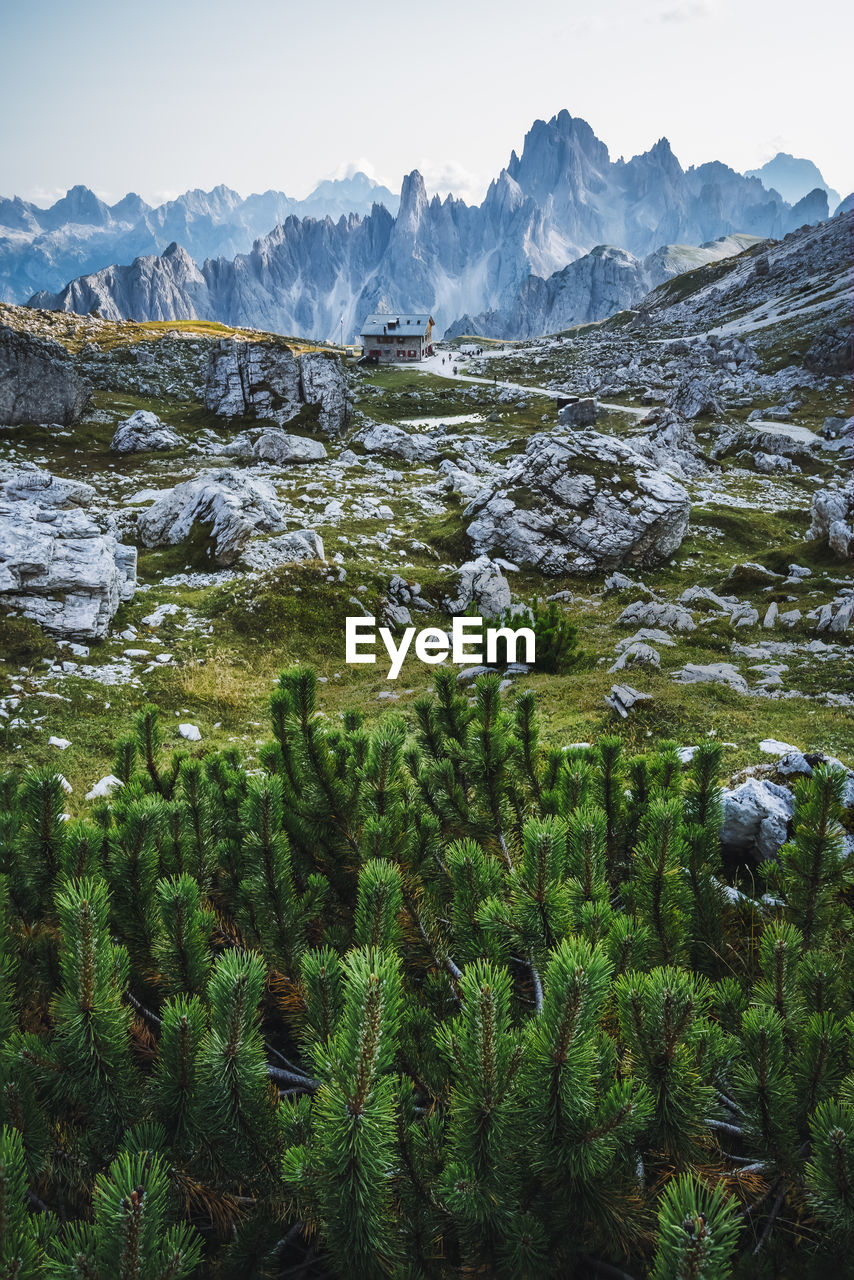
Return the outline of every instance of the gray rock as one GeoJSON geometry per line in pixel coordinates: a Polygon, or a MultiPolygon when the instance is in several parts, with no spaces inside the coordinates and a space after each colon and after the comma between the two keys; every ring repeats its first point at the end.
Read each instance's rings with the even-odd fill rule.
{"type": "Polygon", "coordinates": [[[711,385],[705,378],[690,374],[682,378],[677,386],[667,399],[667,405],[683,418],[690,419],[722,413],[722,405],[711,385]]]}
{"type": "Polygon", "coordinates": [[[474,517],[467,531],[478,554],[501,554],[518,564],[532,565],[545,574],[589,573],[627,563],[643,567],[656,565],[677,551],[687,529],[691,502],[684,488],[622,440],[587,430],[568,435],[538,434],[529,439],[524,453],[512,458],[494,486],[485,488],[466,509],[465,515],[474,517]]]}
{"type": "Polygon", "coordinates": [[[319,352],[307,352],[298,357],[300,373],[300,390],[302,399],[306,405],[319,405],[319,422],[321,430],[333,439],[345,434],[349,420],[349,403],[346,380],[341,362],[336,356],[319,352]]]}
{"type": "Polygon", "coordinates": [[[794,797],[788,789],[764,779],[750,778],[733,790],[725,790],[723,794],[724,815],[721,831],[721,841],[724,851],[733,856],[758,861],[774,858],[787,838],[789,824],[794,816],[794,797]]]}
{"type": "Polygon", "coordinates": [[[389,454],[401,457],[408,461],[434,461],[439,455],[439,451],[430,436],[425,433],[408,433],[399,427],[383,423],[372,423],[356,437],[368,452],[389,454]]]}
{"type": "Polygon", "coordinates": [[[119,422],[111,443],[111,450],[122,454],[138,452],[171,450],[181,445],[181,438],[152,412],[147,410],[137,410],[129,417],[119,422]]]}
{"type": "Polygon", "coordinates": [[[255,459],[281,465],[318,461],[327,458],[327,449],[321,441],[288,433],[275,427],[246,432],[236,438],[221,451],[226,455],[248,460],[255,459]]]}
{"type": "Polygon", "coordinates": [[[136,581],[136,549],[118,542],[112,534],[104,534],[80,507],[70,507],[67,494],[62,502],[56,503],[51,484],[41,484],[21,492],[7,482],[0,497],[0,601],[6,609],[17,609],[53,633],[71,640],[101,639],[107,632],[109,624],[120,603],[133,598],[136,581]]]}
{"type": "Polygon", "coordinates": [[[700,664],[687,663],[684,667],[674,673],[673,679],[680,683],[691,684],[702,683],[723,684],[742,694],[747,694],[749,690],[746,679],[732,664],[726,663],[700,664]]]}
{"type": "Polygon", "coordinates": [[[67,426],[77,422],[91,397],[91,386],[79,377],[67,352],[57,343],[43,339],[0,325],[0,422],[12,425],[23,423],[58,423],[67,426]]]}
{"type": "Polygon", "coordinates": [[[230,565],[238,559],[254,532],[279,532],[284,530],[284,514],[276,499],[272,486],[263,481],[232,470],[210,471],[176,486],[137,516],[137,530],[143,546],[175,545],[188,537],[194,525],[199,524],[209,531],[212,563],[219,567],[230,565]]]}
{"type": "Polygon", "coordinates": [[[509,583],[499,567],[486,556],[479,556],[476,560],[465,563],[457,570],[458,580],[456,596],[447,598],[445,604],[451,615],[462,615],[470,605],[475,605],[480,616],[494,620],[511,607],[511,593],[509,583]]]}
{"type": "Polygon", "coordinates": [[[268,420],[281,425],[293,419],[305,405],[319,405],[319,427],[329,435],[340,436],[346,428],[349,410],[346,383],[340,361],[323,353],[306,353],[297,357],[289,346],[282,342],[223,339],[210,350],[205,389],[205,404],[210,411],[225,417],[249,417],[268,420]]]}
{"type": "Polygon", "coordinates": [[[626,647],[617,660],[609,669],[609,673],[614,673],[630,665],[643,665],[652,666],[656,668],[660,667],[660,656],[657,650],[644,642],[635,642],[626,647]]]}
{"type": "Polygon", "coordinates": [[[816,337],[804,356],[804,365],[806,369],[821,375],[850,375],[854,359],[852,352],[853,337],[850,322],[840,324],[837,328],[825,330],[816,337]]]}
{"type": "Polygon", "coordinates": [[[680,605],[667,602],[649,601],[636,601],[628,606],[617,619],[617,625],[630,626],[653,629],[658,628],[683,632],[693,631],[696,625],[690,612],[680,605]]]}
{"type": "Polygon", "coordinates": [[[605,698],[606,703],[624,719],[628,716],[629,712],[641,701],[651,700],[651,695],[640,692],[629,686],[614,684],[610,693],[605,698]]]}
{"type": "Polygon", "coordinates": [[[576,427],[589,427],[595,425],[598,414],[596,400],[592,398],[580,398],[561,408],[558,413],[558,420],[561,426],[576,427]]]}
{"type": "Polygon", "coordinates": [[[259,570],[269,570],[285,564],[313,560],[325,560],[324,543],[315,531],[310,529],[303,529],[263,539],[252,539],[243,550],[241,558],[244,564],[251,568],[259,570]]]}
{"type": "Polygon", "coordinates": [[[29,501],[41,508],[54,508],[89,507],[95,496],[95,488],[83,482],[58,477],[30,462],[24,462],[15,470],[9,473],[2,485],[2,494],[6,499],[29,501]]]}
{"type": "Polygon", "coordinates": [[[811,525],[806,535],[809,540],[827,539],[831,552],[846,560],[854,551],[854,477],[842,488],[822,488],[813,495],[811,506],[811,525]]]}

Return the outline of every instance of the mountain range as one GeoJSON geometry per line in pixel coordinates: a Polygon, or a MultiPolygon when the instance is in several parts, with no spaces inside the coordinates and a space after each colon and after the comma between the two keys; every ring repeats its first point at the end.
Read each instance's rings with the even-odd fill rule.
{"type": "Polygon", "coordinates": [[[17,197],[0,199],[0,301],[23,302],[37,289],[58,290],[74,276],[98,270],[109,262],[128,262],[140,255],[158,255],[173,242],[179,242],[194,258],[233,257],[252,248],[254,241],[291,216],[337,219],[352,212],[366,214],[378,203],[395,213],[399,198],[360,171],[348,178],[324,180],[302,201],[274,189],[244,198],[224,184],[209,191],[195,189],[154,207],[132,192],[110,206],[84,185],[74,187],[47,209],[17,197]]]}
{"type": "Polygon", "coordinates": [[[29,299],[32,306],[138,320],[200,318],[320,338],[337,337],[342,316],[346,335],[356,335],[362,318],[371,311],[430,310],[440,330],[455,330],[462,317],[496,316],[511,337],[520,293],[561,288],[552,278],[585,258],[588,262],[571,274],[576,292],[586,290],[586,319],[602,318],[612,301],[608,290],[596,287],[617,270],[617,250],[643,261],[658,253],[657,261],[642,271],[674,274],[684,256],[679,247],[704,245],[723,236],[780,237],[796,227],[829,217],[826,191],[817,187],[792,206],[757,178],[742,175],[717,160],[683,170],[665,138],[631,160],[614,159],[586,122],[562,111],[548,121],[537,120],[479,205],[469,205],[452,196],[429,198],[417,169],[404,179],[397,211],[377,200],[368,212],[318,218],[289,214],[245,251],[208,257],[199,265],[186,237],[177,235],[161,255],[145,254],[79,277],[58,291],[42,290],[29,299]]]}

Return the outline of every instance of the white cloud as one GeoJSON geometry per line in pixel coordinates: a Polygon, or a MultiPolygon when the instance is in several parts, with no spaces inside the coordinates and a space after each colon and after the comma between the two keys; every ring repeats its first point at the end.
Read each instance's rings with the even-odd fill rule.
{"type": "Polygon", "coordinates": [[[457,161],[437,161],[423,156],[413,167],[421,171],[429,194],[438,194],[443,197],[449,193],[464,200],[469,204],[479,204],[483,199],[492,176],[487,177],[470,170],[457,161]]]}

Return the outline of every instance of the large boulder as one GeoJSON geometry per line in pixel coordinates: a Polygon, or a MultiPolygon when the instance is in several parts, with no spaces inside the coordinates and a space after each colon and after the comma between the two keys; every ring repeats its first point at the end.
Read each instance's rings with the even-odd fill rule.
{"type": "Polygon", "coordinates": [[[407,461],[433,461],[440,455],[437,446],[427,433],[408,433],[401,428],[390,424],[372,422],[355,437],[369,453],[382,453],[400,457],[407,461]]]}
{"type": "Polygon", "coordinates": [[[788,830],[794,814],[794,798],[791,791],[766,779],[749,778],[738,787],[723,792],[723,821],[721,831],[721,842],[724,852],[736,857],[753,861],[761,861],[774,858],[788,837],[788,830]]]}
{"type": "Polygon", "coordinates": [[[336,357],[320,352],[306,353],[297,357],[289,346],[282,342],[223,339],[210,350],[205,387],[205,404],[210,411],[225,417],[248,417],[271,421],[281,425],[293,419],[306,404],[319,406],[319,422],[322,430],[333,436],[340,436],[345,431],[348,419],[347,385],[340,361],[336,357]]]}
{"type": "Polygon", "coordinates": [[[482,556],[464,564],[457,570],[456,596],[446,598],[446,606],[452,615],[462,615],[473,604],[481,616],[488,619],[498,619],[511,605],[511,593],[509,583],[499,567],[486,556],[482,556]]]}
{"type": "Polygon", "coordinates": [[[179,447],[182,443],[181,438],[152,412],[147,410],[137,410],[129,417],[119,422],[111,443],[111,449],[121,454],[154,451],[166,451],[179,447]]]}
{"type": "Polygon", "coordinates": [[[229,566],[238,559],[254,533],[282,532],[285,528],[285,518],[271,485],[241,472],[225,469],[205,473],[168,491],[137,517],[137,528],[140,541],[147,547],[178,544],[187,538],[196,524],[206,530],[211,544],[211,559],[216,566],[229,566]]]}
{"type": "Polygon", "coordinates": [[[90,640],[103,638],[120,603],[133,597],[136,580],[136,549],[119,543],[112,534],[104,534],[74,500],[91,501],[91,487],[63,481],[32,468],[12,476],[0,488],[0,604],[37,621],[49,631],[69,640],[90,640]]]}
{"type": "Polygon", "coordinates": [[[806,537],[811,540],[827,539],[830,550],[842,559],[848,559],[854,552],[854,477],[842,488],[822,488],[813,495],[811,506],[811,524],[806,537]]]}
{"type": "Polygon", "coordinates": [[[722,405],[715,391],[707,379],[690,374],[682,378],[667,399],[667,405],[683,418],[690,419],[718,414],[722,411],[722,405]]]}
{"type": "Polygon", "coordinates": [[[594,398],[587,397],[575,400],[564,406],[558,411],[558,420],[561,426],[578,427],[590,427],[596,424],[597,412],[597,406],[594,398]]]}
{"type": "Polygon", "coordinates": [[[248,460],[255,459],[281,465],[318,461],[327,458],[327,450],[321,441],[288,433],[277,428],[268,428],[243,433],[222,450],[224,454],[248,460]]]}
{"type": "Polygon", "coordinates": [[[91,396],[91,386],[77,375],[69,354],[57,343],[14,330],[7,326],[0,326],[0,423],[12,425],[23,423],[58,423],[71,426],[79,419],[91,396]]]}
{"type": "Polygon", "coordinates": [[[466,515],[474,517],[467,531],[478,554],[501,555],[516,563],[530,565],[547,574],[588,573],[625,564],[643,567],[655,565],[670,557],[680,545],[688,527],[691,501],[685,489],[624,441],[586,429],[570,435],[539,434],[530,438],[524,452],[511,459],[494,487],[482,490],[466,509],[466,515]]]}

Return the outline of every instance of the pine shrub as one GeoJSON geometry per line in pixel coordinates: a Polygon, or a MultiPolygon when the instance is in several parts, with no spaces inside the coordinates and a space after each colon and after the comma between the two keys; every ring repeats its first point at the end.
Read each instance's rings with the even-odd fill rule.
{"type": "MultiPolygon", "coordinates": [[[[751,898],[727,885],[720,855],[720,748],[704,745],[685,770],[671,742],[626,758],[619,737],[567,751],[542,745],[533,696],[503,701],[497,675],[481,676],[469,698],[446,669],[409,721],[393,713],[368,730],[355,712],[335,723],[320,716],[313,671],[284,672],[271,699],[271,736],[251,772],[236,752],[168,755],[154,708],[145,708],[115,750],[120,789],[82,818],[64,821],[64,795],[51,771],[0,776],[0,1279],[174,1280],[192,1276],[447,1280],[451,1277],[692,1279],[828,1273],[854,1238],[854,1005],[851,872],[843,856],[841,773],[821,767],[797,786],[793,835],[765,876],[768,892],[751,898]]],[[[559,626],[552,634],[557,662],[576,648],[559,626]]]]}

